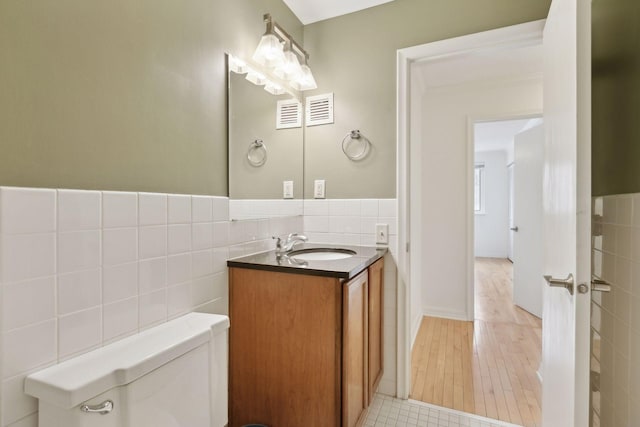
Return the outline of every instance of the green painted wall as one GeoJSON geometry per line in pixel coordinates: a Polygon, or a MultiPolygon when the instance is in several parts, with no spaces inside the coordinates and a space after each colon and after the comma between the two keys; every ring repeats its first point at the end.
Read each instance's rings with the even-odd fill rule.
{"type": "Polygon", "coordinates": [[[638,25],[640,21],[640,3],[636,0],[593,0],[592,5],[592,130],[592,191],[594,196],[631,193],[640,192],[640,53],[640,31],[638,25]]]}
{"type": "Polygon", "coordinates": [[[515,24],[546,18],[551,0],[397,0],[362,11],[309,25],[304,27],[305,47],[311,54],[310,64],[320,88],[310,95],[334,92],[335,124],[307,127],[305,135],[305,195],[310,198],[314,179],[326,179],[327,198],[387,198],[396,196],[396,49],[515,24]],[[369,157],[359,162],[349,161],[341,151],[340,142],[350,129],[358,129],[371,140],[374,148],[369,157]]]}
{"type": "Polygon", "coordinates": [[[281,0],[133,0],[61,0],[54,2],[3,0],[0,7],[0,185],[188,193],[227,195],[227,131],[224,51],[249,58],[263,31],[262,14],[269,11],[298,41],[304,40],[320,88],[313,93],[335,92],[336,124],[305,128],[305,194],[310,195],[313,179],[327,179],[327,197],[395,197],[395,85],[396,49],[546,17],[550,0],[399,0],[366,10],[303,27],[281,0]],[[355,163],[345,159],[339,143],[350,129],[360,129],[375,146],[368,159],[355,163]]]}
{"type": "Polygon", "coordinates": [[[268,12],[296,38],[302,39],[302,26],[281,0],[66,0],[43,1],[1,0],[0,8],[0,185],[115,190],[146,191],[227,195],[227,145],[225,51],[249,58],[264,30],[262,14],[268,12]]]}
{"type": "Polygon", "coordinates": [[[294,185],[294,198],[302,199],[303,159],[303,128],[276,129],[277,100],[291,100],[291,95],[286,94],[275,96],[265,91],[262,86],[257,86],[245,79],[245,76],[230,72],[229,80],[229,197],[235,199],[281,199],[283,195],[283,181],[292,180],[294,185]],[[267,151],[266,163],[258,167],[252,166],[247,159],[248,149],[252,141],[262,139],[267,151]]]}

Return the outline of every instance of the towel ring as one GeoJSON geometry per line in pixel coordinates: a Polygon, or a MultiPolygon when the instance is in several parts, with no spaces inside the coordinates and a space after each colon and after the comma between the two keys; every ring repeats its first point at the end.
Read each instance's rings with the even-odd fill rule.
{"type": "Polygon", "coordinates": [[[357,161],[361,160],[366,157],[369,152],[371,147],[371,143],[368,138],[362,135],[359,130],[353,130],[346,134],[342,141],[342,150],[347,157],[348,158],[353,161],[357,161]],[[353,140],[361,142],[363,146],[361,151],[351,155],[348,151],[348,147],[350,142],[355,141],[353,140]]]}
{"type": "Polygon", "coordinates": [[[259,167],[265,164],[267,160],[267,151],[266,146],[262,140],[256,138],[250,145],[247,154],[247,159],[250,164],[255,167],[259,167]]]}

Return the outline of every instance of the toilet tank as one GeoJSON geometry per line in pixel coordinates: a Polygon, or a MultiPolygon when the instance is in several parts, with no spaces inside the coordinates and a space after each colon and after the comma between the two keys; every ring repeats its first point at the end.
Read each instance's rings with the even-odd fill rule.
{"type": "Polygon", "coordinates": [[[227,316],[199,313],[191,313],[109,345],[29,375],[25,380],[25,393],[39,399],[39,427],[221,427],[227,424],[228,354],[228,336],[229,320],[227,316]]]}

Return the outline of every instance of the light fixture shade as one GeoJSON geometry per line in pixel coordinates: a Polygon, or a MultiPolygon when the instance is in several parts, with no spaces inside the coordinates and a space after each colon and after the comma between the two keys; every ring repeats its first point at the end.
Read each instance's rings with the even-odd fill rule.
{"type": "Polygon", "coordinates": [[[231,55],[229,55],[229,69],[234,72],[238,74],[243,74],[248,72],[248,68],[246,63],[238,58],[235,57],[231,55]]]}
{"type": "Polygon", "coordinates": [[[291,50],[287,50],[284,54],[285,60],[283,64],[275,69],[274,72],[277,76],[284,80],[290,81],[298,78],[302,73],[302,69],[297,57],[291,50]]]}
{"type": "Polygon", "coordinates": [[[291,82],[291,86],[295,89],[301,91],[312,90],[317,88],[317,84],[309,66],[305,64],[301,66],[302,72],[299,77],[291,82]]]}
{"type": "Polygon", "coordinates": [[[268,67],[277,67],[284,63],[285,59],[282,45],[279,39],[273,34],[264,34],[262,37],[260,42],[253,55],[252,59],[261,65],[268,67]]]}
{"type": "Polygon", "coordinates": [[[245,79],[251,82],[256,85],[263,85],[267,82],[266,77],[262,74],[254,70],[250,69],[249,68],[247,75],[245,79]]]}
{"type": "Polygon", "coordinates": [[[280,95],[285,93],[285,90],[279,85],[270,81],[267,81],[265,85],[264,90],[274,95],[280,95]]]}

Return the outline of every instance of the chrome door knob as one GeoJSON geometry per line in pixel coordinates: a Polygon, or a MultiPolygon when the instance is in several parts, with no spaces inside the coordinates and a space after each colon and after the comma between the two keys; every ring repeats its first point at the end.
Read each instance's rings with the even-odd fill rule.
{"type": "Polygon", "coordinates": [[[572,296],[574,292],[574,279],[572,274],[570,274],[564,279],[556,279],[549,275],[545,275],[544,278],[549,286],[554,287],[564,287],[572,296]]]}
{"type": "MultiPolygon", "coordinates": [[[[611,292],[612,287],[609,283],[603,280],[594,278],[591,282],[591,291],[606,292],[606,293],[611,292]]],[[[588,292],[588,285],[583,283],[578,286],[578,292],[583,294],[588,292]]]]}
{"type": "Polygon", "coordinates": [[[606,292],[610,292],[611,290],[611,285],[607,282],[603,280],[599,279],[592,279],[591,284],[591,290],[593,291],[606,292]]]}

